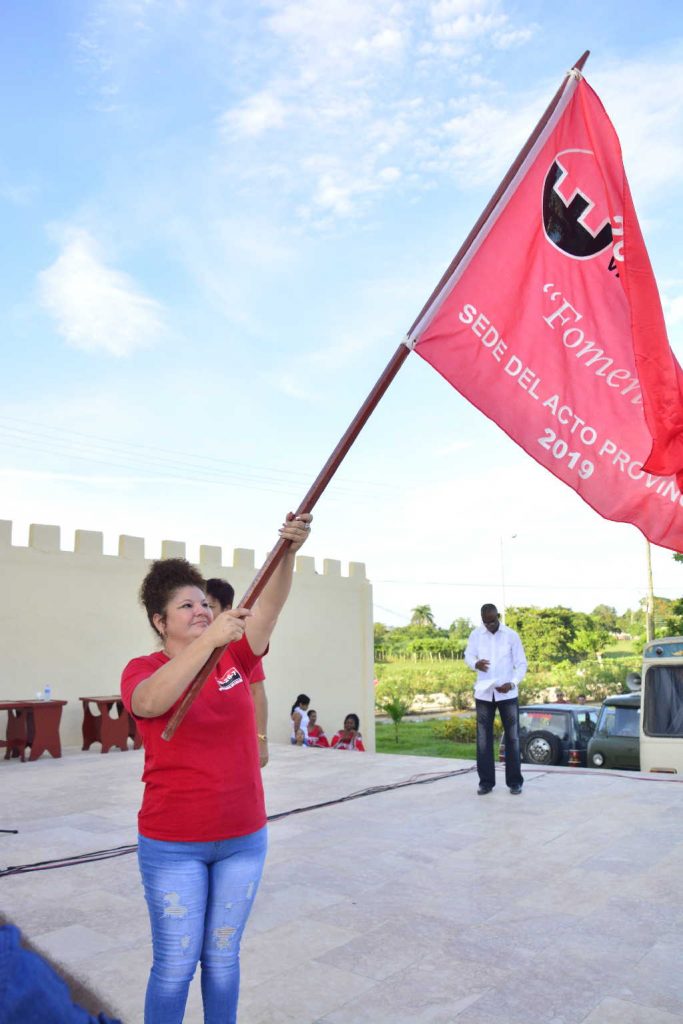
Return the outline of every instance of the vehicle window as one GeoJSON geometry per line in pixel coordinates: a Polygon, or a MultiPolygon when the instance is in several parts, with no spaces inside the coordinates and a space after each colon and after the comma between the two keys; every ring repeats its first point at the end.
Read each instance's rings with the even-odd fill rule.
{"type": "Polygon", "coordinates": [[[530,732],[543,730],[563,738],[569,736],[569,725],[570,715],[566,712],[555,712],[542,710],[536,711],[520,711],[519,717],[520,735],[524,735],[530,732]]]}
{"type": "Polygon", "coordinates": [[[614,724],[614,734],[618,736],[626,736],[637,737],[639,733],[640,708],[636,707],[617,707],[614,724]]]}
{"type": "Polygon", "coordinates": [[[597,733],[602,736],[606,736],[613,735],[614,731],[615,706],[604,706],[601,711],[597,729],[597,733]]]}
{"type": "Polygon", "coordinates": [[[587,740],[593,736],[597,724],[598,711],[594,709],[587,710],[575,713],[575,719],[579,736],[587,740]]]}
{"type": "Polygon", "coordinates": [[[644,730],[647,735],[672,736],[683,736],[683,666],[654,666],[649,668],[646,674],[644,692],[644,730]]]}
{"type": "Polygon", "coordinates": [[[635,737],[639,735],[639,726],[640,708],[634,707],[605,706],[602,710],[598,727],[599,734],[603,736],[614,736],[635,737]]]}

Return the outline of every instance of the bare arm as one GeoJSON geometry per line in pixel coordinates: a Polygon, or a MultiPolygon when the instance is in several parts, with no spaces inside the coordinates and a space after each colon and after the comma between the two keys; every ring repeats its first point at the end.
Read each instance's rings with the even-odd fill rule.
{"type": "Polygon", "coordinates": [[[267,730],[268,716],[268,706],[267,697],[263,680],[251,684],[251,691],[254,703],[255,718],[260,762],[262,769],[268,762],[269,757],[268,750],[267,730]]]}
{"type": "Polygon", "coordinates": [[[308,512],[295,519],[288,519],[279,532],[280,536],[292,542],[284,554],[261,594],[246,625],[246,635],[253,652],[257,655],[264,654],[280,613],[287,599],[291,586],[296,554],[307,538],[309,534],[312,517],[308,512]]]}
{"type": "Polygon", "coordinates": [[[250,613],[242,609],[220,613],[203,633],[149,677],[138,684],[132,695],[131,705],[134,715],[144,718],[156,717],[168,711],[183,693],[215,649],[239,639],[245,632],[244,622],[250,613]]]}

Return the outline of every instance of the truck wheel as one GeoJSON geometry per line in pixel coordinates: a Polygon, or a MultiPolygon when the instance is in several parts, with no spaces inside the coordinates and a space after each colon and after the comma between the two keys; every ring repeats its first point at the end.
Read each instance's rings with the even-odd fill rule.
{"type": "Polygon", "coordinates": [[[561,746],[558,737],[548,731],[539,731],[531,734],[527,739],[524,750],[525,760],[533,764],[546,765],[556,765],[560,763],[561,757],[561,746]]]}

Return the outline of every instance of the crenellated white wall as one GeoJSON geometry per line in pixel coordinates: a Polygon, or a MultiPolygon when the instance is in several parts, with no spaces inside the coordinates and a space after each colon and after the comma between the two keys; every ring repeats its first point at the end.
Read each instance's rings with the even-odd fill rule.
{"type": "MultiPolygon", "coordinates": [[[[139,586],[149,566],[143,538],[120,536],[117,556],[103,554],[103,535],[98,532],[76,530],[73,551],[62,550],[59,526],[31,525],[28,547],[12,545],[12,522],[0,521],[0,700],[31,698],[49,682],[54,697],[70,701],[63,711],[61,733],[63,745],[81,745],[82,696],[118,694],[121,670],[130,658],[156,650],[156,642],[138,598],[139,586]]],[[[373,636],[372,591],[362,563],[350,562],[347,576],[342,575],[340,561],[325,559],[319,575],[312,557],[298,555],[292,590],[264,662],[270,706],[269,736],[276,741],[288,741],[290,707],[298,692],[308,693],[329,736],[352,710],[360,716],[362,733],[369,749],[374,750],[373,636]]],[[[239,597],[246,589],[256,572],[254,551],[235,548],[231,564],[224,564],[221,547],[201,546],[198,566],[204,577],[227,577],[239,597]]],[[[160,557],[185,557],[185,543],[164,540],[160,557]]],[[[1,712],[0,729],[5,730],[5,712],[1,712]]]]}

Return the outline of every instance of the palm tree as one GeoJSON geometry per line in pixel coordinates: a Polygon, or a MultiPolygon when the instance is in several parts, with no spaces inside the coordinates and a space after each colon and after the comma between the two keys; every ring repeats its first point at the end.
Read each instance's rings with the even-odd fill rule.
{"type": "Polygon", "coordinates": [[[430,605],[426,604],[424,605],[419,605],[412,609],[412,614],[410,624],[417,626],[427,626],[434,627],[435,625],[434,617],[430,605]]]}
{"type": "Polygon", "coordinates": [[[397,695],[394,695],[384,700],[380,706],[383,711],[388,714],[394,724],[395,730],[395,743],[399,744],[399,725],[404,716],[409,712],[412,702],[397,695]]]}

